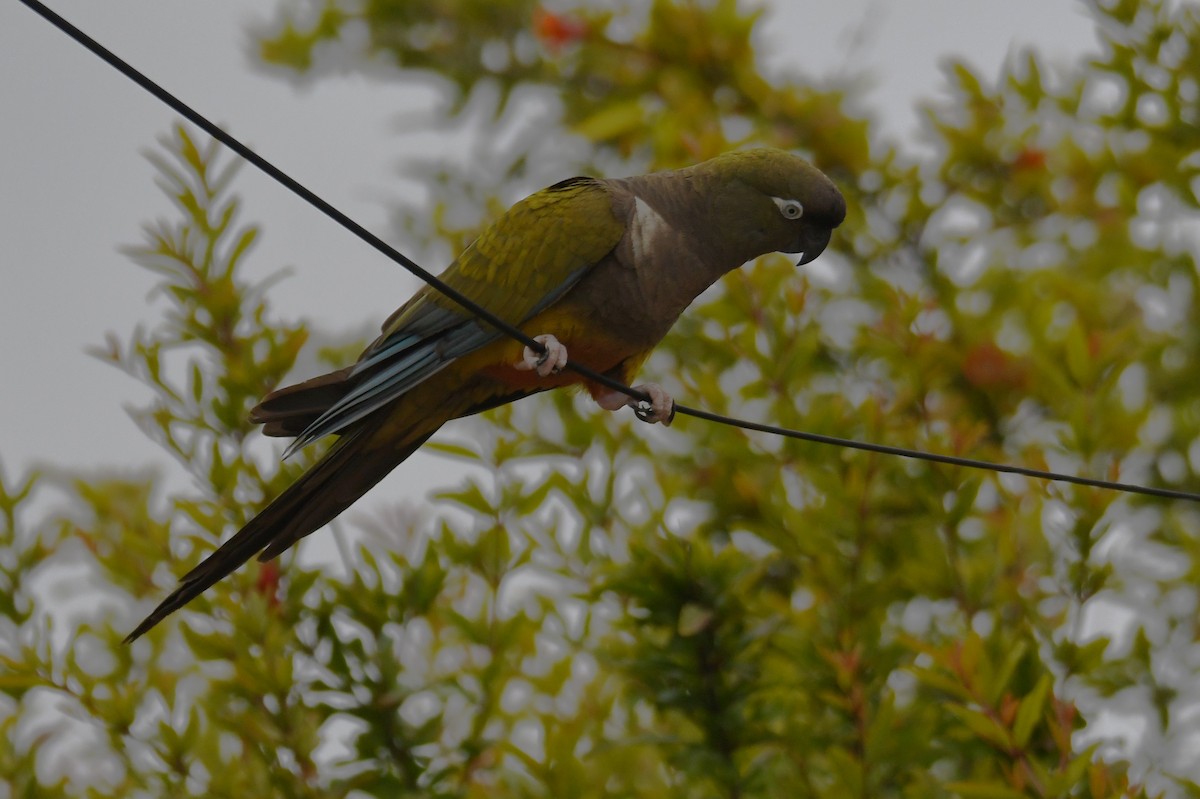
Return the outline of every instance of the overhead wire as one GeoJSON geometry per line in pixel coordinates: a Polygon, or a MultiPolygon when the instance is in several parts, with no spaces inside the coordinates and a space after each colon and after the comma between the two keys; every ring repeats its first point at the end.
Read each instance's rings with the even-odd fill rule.
{"type": "MultiPolygon", "coordinates": [[[[199,128],[366,243],[478,318],[539,354],[546,354],[542,344],[458,291],[368,230],[349,216],[231,135],[38,0],[19,0],[26,6],[199,128]]],[[[673,413],[733,427],[820,444],[967,468],[1020,475],[1032,478],[1155,497],[1200,502],[1200,493],[1067,474],[1058,472],[860,441],[748,421],[682,405],[675,403],[673,413]]],[[[645,406],[651,401],[648,395],[584,365],[568,360],[564,367],[586,379],[629,396],[645,406]]]]}

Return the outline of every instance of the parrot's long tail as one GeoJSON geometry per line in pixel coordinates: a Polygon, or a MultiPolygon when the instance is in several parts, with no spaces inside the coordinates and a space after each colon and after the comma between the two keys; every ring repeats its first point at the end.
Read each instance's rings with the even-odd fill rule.
{"type": "MultiPolygon", "coordinates": [[[[264,435],[279,437],[295,437],[300,435],[332,406],[356,386],[360,378],[352,375],[350,367],[276,390],[265,397],[250,413],[251,421],[264,425],[261,431],[264,435]]],[[[448,418],[459,418],[479,413],[545,390],[539,386],[532,386],[506,393],[496,393],[472,404],[465,405],[448,418]]]]}
{"type": "Polygon", "coordinates": [[[282,437],[296,437],[355,386],[357,381],[352,375],[352,366],[343,369],[318,376],[306,381],[279,389],[266,396],[250,413],[251,421],[263,424],[263,435],[282,437]]]}
{"type": "Polygon", "coordinates": [[[424,426],[415,430],[407,439],[382,445],[375,442],[370,429],[361,427],[341,437],[323,458],[212,554],[182,578],[179,585],[124,641],[132,642],[167,616],[231,573],[256,554],[264,561],[275,557],[300,539],[327,524],[420,447],[433,431],[424,426]]]}

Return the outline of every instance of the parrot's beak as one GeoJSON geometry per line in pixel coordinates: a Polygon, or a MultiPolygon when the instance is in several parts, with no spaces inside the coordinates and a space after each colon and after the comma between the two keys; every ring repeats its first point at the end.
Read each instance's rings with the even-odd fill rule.
{"type": "Polygon", "coordinates": [[[794,250],[789,251],[801,253],[801,257],[796,266],[803,266],[813,261],[823,253],[829,243],[832,233],[832,229],[812,229],[807,231],[801,237],[794,250]]]}

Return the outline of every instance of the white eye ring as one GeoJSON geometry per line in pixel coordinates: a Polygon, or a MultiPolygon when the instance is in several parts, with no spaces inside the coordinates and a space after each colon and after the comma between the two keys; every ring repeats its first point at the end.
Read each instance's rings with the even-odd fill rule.
{"type": "Polygon", "coordinates": [[[801,203],[795,200],[772,197],[773,202],[777,205],[781,213],[786,219],[793,220],[801,218],[803,214],[803,207],[801,203]]]}

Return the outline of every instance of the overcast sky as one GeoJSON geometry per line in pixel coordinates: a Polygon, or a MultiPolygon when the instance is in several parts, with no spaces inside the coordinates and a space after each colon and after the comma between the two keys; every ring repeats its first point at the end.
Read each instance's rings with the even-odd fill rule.
{"type": "MultiPolygon", "coordinates": [[[[153,170],[140,153],[176,121],[168,109],[17,2],[0,5],[0,233],[3,272],[0,284],[0,462],[9,478],[36,464],[86,469],[172,463],[138,431],[122,407],[148,399],[140,385],[83,352],[112,332],[123,338],[138,324],[154,324],[160,307],[147,303],[153,278],[116,251],[118,246],[138,242],[141,221],[170,211],[153,184],[153,170]]],[[[400,197],[396,163],[424,150],[452,159],[457,142],[433,136],[397,138],[395,124],[433,98],[382,81],[354,76],[332,78],[304,91],[252,67],[246,26],[257,18],[251,4],[236,0],[184,3],[161,0],[51,0],[54,9],[372,229],[386,235],[386,203],[400,197]]],[[[990,77],[998,74],[1007,55],[1030,44],[1061,62],[1095,46],[1090,24],[1073,0],[894,0],[890,2],[777,0],[763,29],[763,56],[771,68],[797,67],[818,78],[864,68],[876,78],[867,108],[899,139],[914,141],[916,100],[938,96],[944,84],[938,65],[948,53],[965,57],[990,77]]],[[[349,330],[382,320],[415,289],[414,279],[266,179],[246,168],[235,186],[244,199],[245,220],[263,224],[264,234],[252,258],[256,276],[290,265],[296,274],[271,292],[276,314],[313,319],[325,330],[349,330]]],[[[382,489],[389,497],[426,486],[430,471],[410,461],[382,489]]],[[[386,236],[402,250],[413,251],[397,235],[386,236]]]]}

